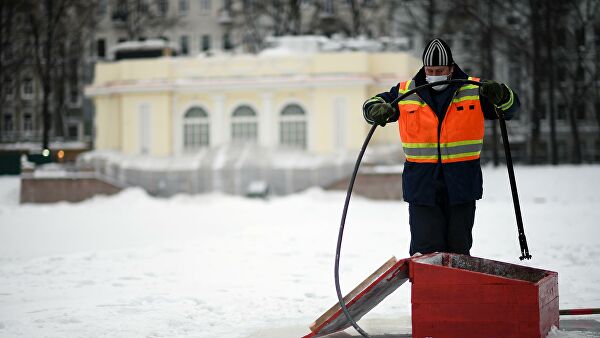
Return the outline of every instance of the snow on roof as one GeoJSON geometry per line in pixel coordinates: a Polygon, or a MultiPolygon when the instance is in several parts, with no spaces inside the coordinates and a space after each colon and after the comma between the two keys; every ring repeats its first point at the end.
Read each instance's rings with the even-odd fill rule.
{"type": "MultiPolygon", "coordinates": [[[[42,147],[41,142],[16,142],[12,143],[0,143],[0,149],[5,150],[27,150],[33,152],[37,151],[42,152],[42,147]]],[[[87,149],[89,145],[85,142],[79,141],[54,141],[49,143],[49,149],[56,150],[70,150],[87,149]]]]}
{"type": "Polygon", "coordinates": [[[135,50],[150,50],[166,48],[170,48],[175,50],[179,50],[176,44],[160,39],[148,39],[143,41],[125,41],[117,44],[110,48],[109,49],[109,53],[114,53],[118,51],[135,50]]]}
{"type": "Polygon", "coordinates": [[[268,37],[266,40],[269,47],[258,54],[264,56],[283,56],[297,54],[315,53],[320,52],[351,51],[360,51],[375,52],[387,50],[406,50],[410,48],[410,39],[406,37],[393,38],[389,37],[385,37],[378,39],[372,39],[362,36],[351,38],[336,36],[329,38],[322,36],[303,35],[301,36],[290,36],[268,37]]]}
{"type": "Polygon", "coordinates": [[[291,36],[267,37],[266,41],[269,46],[258,55],[269,56],[273,56],[288,55],[300,53],[306,54],[307,53],[315,53],[320,51],[323,44],[327,43],[329,39],[323,36],[302,35],[304,36],[291,36]]]}
{"type": "Polygon", "coordinates": [[[344,44],[347,49],[354,50],[368,51],[372,52],[381,51],[383,48],[383,44],[376,40],[368,39],[362,36],[357,38],[347,39],[344,44]]]}

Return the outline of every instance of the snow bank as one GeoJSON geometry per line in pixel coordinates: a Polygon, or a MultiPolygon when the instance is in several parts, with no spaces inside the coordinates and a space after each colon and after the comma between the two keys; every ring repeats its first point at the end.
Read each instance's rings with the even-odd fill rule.
{"type": "Polygon", "coordinates": [[[5,207],[12,207],[17,206],[19,202],[20,186],[20,181],[17,177],[13,176],[0,176],[0,208],[5,207]]]}

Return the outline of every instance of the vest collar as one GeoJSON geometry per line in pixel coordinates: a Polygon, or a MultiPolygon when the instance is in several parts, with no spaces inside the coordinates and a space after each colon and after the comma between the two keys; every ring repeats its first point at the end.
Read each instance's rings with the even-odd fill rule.
{"type": "MultiPolygon", "coordinates": [[[[428,88],[417,90],[417,93],[425,103],[434,109],[434,105],[428,88]]],[[[424,67],[422,67],[413,78],[416,87],[426,84],[424,67]]],[[[456,64],[454,64],[454,70],[452,74],[452,79],[468,79],[468,75],[456,64]]],[[[458,84],[452,84],[445,90],[449,90],[453,93],[462,85],[458,84]]],[[[444,105],[444,109],[447,109],[449,101],[444,105]]],[[[451,99],[453,95],[450,95],[450,99],[451,99]]]]}

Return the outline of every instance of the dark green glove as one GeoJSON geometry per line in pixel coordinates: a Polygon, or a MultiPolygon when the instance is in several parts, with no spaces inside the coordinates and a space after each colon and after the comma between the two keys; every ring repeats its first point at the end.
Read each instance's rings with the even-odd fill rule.
{"type": "Polygon", "coordinates": [[[497,106],[506,100],[510,95],[506,86],[494,81],[483,81],[483,83],[480,87],[479,91],[480,95],[485,97],[493,104],[497,106]]]}
{"type": "Polygon", "coordinates": [[[388,121],[389,118],[395,114],[395,110],[390,103],[374,103],[369,110],[369,115],[370,119],[380,126],[384,127],[388,121]]]}

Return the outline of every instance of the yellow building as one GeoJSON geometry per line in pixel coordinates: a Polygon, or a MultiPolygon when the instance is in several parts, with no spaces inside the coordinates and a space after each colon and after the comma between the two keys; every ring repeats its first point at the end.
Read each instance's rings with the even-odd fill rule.
{"type": "MultiPolygon", "coordinates": [[[[95,82],[86,88],[86,95],[93,98],[96,110],[95,121],[95,149],[110,150],[126,155],[176,156],[197,153],[201,148],[250,143],[269,149],[301,149],[311,154],[324,155],[359,149],[369,128],[362,118],[362,103],[376,93],[387,90],[400,81],[412,77],[421,65],[420,60],[405,53],[336,52],[277,55],[228,55],[205,57],[142,59],[96,64],[95,82]]],[[[399,143],[398,131],[395,125],[378,130],[372,143],[399,143]]]]}

